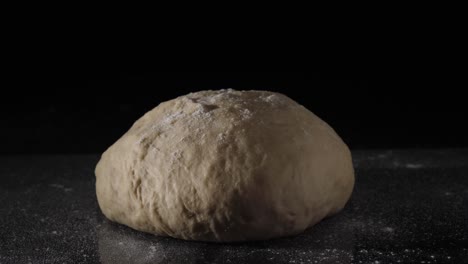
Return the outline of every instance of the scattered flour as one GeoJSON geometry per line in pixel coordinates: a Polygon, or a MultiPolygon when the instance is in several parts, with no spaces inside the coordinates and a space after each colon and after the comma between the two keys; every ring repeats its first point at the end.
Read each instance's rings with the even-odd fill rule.
{"type": "MultiPolygon", "coordinates": [[[[169,137],[173,134],[170,133],[171,127],[178,122],[181,121],[185,122],[188,129],[193,132],[193,138],[204,140],[206,136],[203,132],[214,120],[214,115],[213,111],[221,107],[218,105],[226,101],[230,101],[234,103],[234,108],[238,113],[238,118],[234,118],[232,123],[234,127],[239,124],[239,122],[248,120],[252,118],[254,114],[252,110],[244,107],[245,102],[235,95],[239,92],[231,89],[230,89],[218,90],[218,93],[208,97],[194,97],[198,95],[192,93],[184,97],[191,103],[196,104],[196,109],[192,112],[179,111],[174,113],[168,113],[159,123],[150,125],[150,127],[144,131],[137,142],[138,145],[149,140],[150,141],[149,137],[161,136],[164,137],[169,137]]],[[[265,97],[261,97],[262,100],[271,104],[276,105],[281,104],[283,99],[276,95],[270,95],[265,97]]],[[[227,131],[219,134],[217,138],[218,141],[224,141],[226,137],[227,131]]],[[[181,138],[178,142],[182,141],[186,138],[181,138]]]]}
{"type": "Polygon", "coordinates": [[[65,192],[69,192],[73,190],[73,188],[68,188],[61,184],[57,184],[53,183],[55,184],[49,184],[49,186],[55,188],[63,190],[65,192]]]}

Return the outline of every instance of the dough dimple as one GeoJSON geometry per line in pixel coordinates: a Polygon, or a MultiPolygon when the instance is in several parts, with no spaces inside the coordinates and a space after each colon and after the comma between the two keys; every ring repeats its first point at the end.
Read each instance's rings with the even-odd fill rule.
{"type": "Polygon", "coordinates": [[[237,241],[266,239],[297,234],[312,226],[324,218],[341,210],[351,195],[354,183],[354,175],[350,151],[333,129],[311,112],[284,95],[265,91],[238,91],[229,89],[225,90],[196,92],[162,103],[135,122],[128,132],[104,152],[96,168],[96,191],[99,205],[105,216],[111,220],[144,232],[190,240],[213,241],[237,241]]]}

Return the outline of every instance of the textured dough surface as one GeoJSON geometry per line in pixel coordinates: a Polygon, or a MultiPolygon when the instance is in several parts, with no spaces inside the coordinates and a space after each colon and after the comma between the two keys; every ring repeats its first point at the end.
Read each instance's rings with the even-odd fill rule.
{"type": "Polygon", "coordinates": [[[238,91],[229,89],[225,90],[196,92],[162,103],[135,122],[129,131],[104,152],[96,168],[96,189],[99,205],[104,215],[111,220],[141,231],[189,240],[212,241],[237,241],[266,239],[297,234],[312,226],[324,218],[341,210],[351,195],[354,184],[354,173],[349,150],[333,129],[311,112],[284,95],[265,91],[238,91]]]}

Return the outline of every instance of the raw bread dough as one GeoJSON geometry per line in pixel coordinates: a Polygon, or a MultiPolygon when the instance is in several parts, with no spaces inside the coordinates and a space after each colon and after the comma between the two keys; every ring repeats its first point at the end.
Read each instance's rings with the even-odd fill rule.
{"type": "Polygon", "coordinates": [[[162,103],[135,122],[131,129],[104,153],[96,168],[96,189],[99,205],[105,216],[111,220],[141,231],[189,240],[214,241],[238,241],[266,239],[297,234],[328,216],[341,210],[351,195],[354,183],[354,175],[350,151],[333,129],[311,112],[284,95],[265,91],[238,91],[229,89],[216,91],[204,91],[193,93],[162,103]]]}

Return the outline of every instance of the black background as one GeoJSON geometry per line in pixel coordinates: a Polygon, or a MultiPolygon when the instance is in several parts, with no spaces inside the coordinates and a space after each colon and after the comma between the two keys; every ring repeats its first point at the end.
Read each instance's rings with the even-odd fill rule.
{"type": "Polygon", "coordinates": [[[467,132],[466,96],[463,91],[467,86],[461,75],[431,71],[416,73],[374,73],[303,72],[197,72],[101,71],[69,70],[64,69],[35,73],[21,73],[5,81],[1,97],[0,154],[101,153],[121,136],[138,118],[161,102],[197,90],[229,88],[244,90],[252,89],[277,91],[285,94],[305,106],[331,125],[352,149],[367,148],[450,148],[468,147],[467,132]]]}

